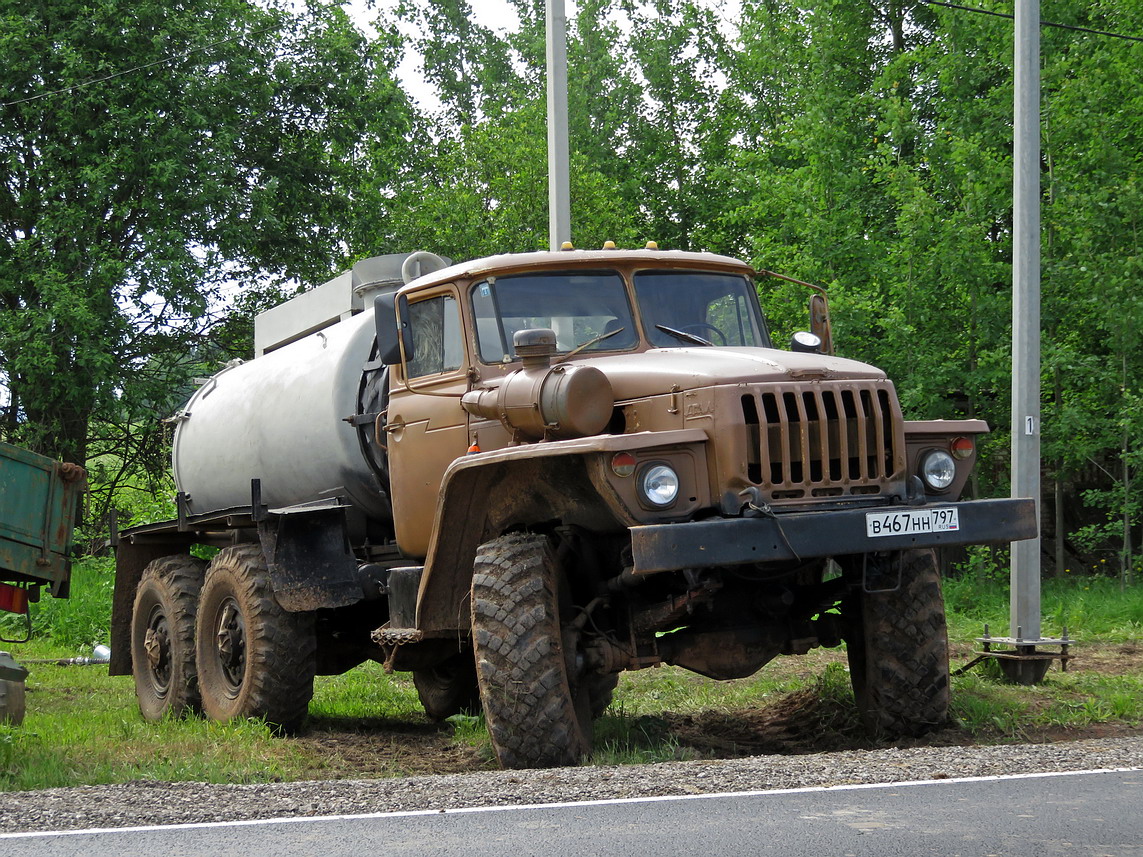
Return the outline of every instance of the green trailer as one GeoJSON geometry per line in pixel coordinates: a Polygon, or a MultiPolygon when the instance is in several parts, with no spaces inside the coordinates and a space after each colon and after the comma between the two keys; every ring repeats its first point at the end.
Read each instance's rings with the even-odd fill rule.
{"type": "MultiPolygon", "coordinates": [[[[85,487],[85,470],[76,464],[62,463],[5,443],[0,443],[0,610],[28,616],[28,603],[37,601],[44,586],[55,598],[69,595],[71,540],[78,504],[85,487]]],[[[20,722],[23,715],[23,677],[27,674],[6,652],[0,652],[0,721],[20,722]]]]}

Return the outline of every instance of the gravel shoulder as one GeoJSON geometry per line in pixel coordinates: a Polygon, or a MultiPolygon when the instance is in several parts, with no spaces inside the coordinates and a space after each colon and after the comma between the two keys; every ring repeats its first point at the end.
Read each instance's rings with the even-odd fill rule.
{"type": "Polygon", "coordinates": [[[0,833],[250,820],[272,818],[460,808],[760,790],[1116,768],[1143,768],[1143,735],[1042,744],[924,747],[845,751],[792,756],[766,755],[724,760],[680,762],[616,767],[583,767],[525,771],[502,771],[370,780],[342,780],[244,785],[145,782],[9,793],[0,796],[0,833]]]}

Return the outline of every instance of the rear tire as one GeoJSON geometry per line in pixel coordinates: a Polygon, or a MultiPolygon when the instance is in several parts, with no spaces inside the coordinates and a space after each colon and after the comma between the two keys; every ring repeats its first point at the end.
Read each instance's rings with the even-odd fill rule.
{"type": "Polygon", "coordinates": [[[413,670],[413,680],[421,703],[429,717],[441,722],[451,716],[464,712],[475,714],[480,712],[481,703],[472,651],[462,651],[430,669],[413,670]]]}
{"type": "MultiPolygon", "coordinates": [[[[866,729],[873,738],[886,739],[923,735],[947,722],[949,702],[949,654],[944,606],[935,554],[932,550],[909,550],[882,556],[868,556],[868,562],[884,564],[901,561],[900,586],[895,591],[854,593],[845,606],[847,652],[855,698],[866,729]]],[[[872,575],[896,580],[896,573],[872,575]]]]}
{"type": "Polygon", "coordinates": [[[531,534],[509,534],[480,546],[474,565],[471,614],[476,667],[482,702],[495,754],[504,768],[550,767],[577,764],[591,749],[591,710],[587,676],[583,675],[577,650],[579,632],[569,623],[574,611],[553,550],[546,536],[531,534]]]}
{"type": "Polygon", "coordinates": [[[592,718],[599,718],[612,703],[614,691],[619,683],[619,673],[607,673],[605,674],[592,674],[587,677],[587,689],[589,697],[591,714],[592,718]]]}
{"type": "Polygon", "coordinates": [[[132,668],[140,711],[146,720],[157,721],[167,717],[179,718],[200,711],[200,696],[195,659],[195,629],[199,595],[204,579],[205,562],[189,555],[173,555],[152,561],[144,570],[136,594],[132,615],[131,646],[132,668]]]}
{"type": "Polygon", "coordinates": [[[299,730],[307,714],[316,670],[316,641],[312,614],[287,612],[275,601],[263,552],[258,544],[245,544],[220,550],[208,568],[202,590],[198,615],[196,658],[204,713],[213,720],[258,717],[282,733],[299,730]]]}

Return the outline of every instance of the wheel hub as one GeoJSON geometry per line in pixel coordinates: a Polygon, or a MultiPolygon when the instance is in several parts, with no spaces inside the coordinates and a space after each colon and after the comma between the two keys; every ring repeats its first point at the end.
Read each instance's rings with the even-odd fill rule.
{"type": "Polygon", "coordinates": [[[160,613],[153,617],[146,631],[143,644],[152,685],[158,694],[163,694],[169,686],[171,671],[170,635],[165,616],[160,613]]]}
{"type": "Polygon", "coordinates": [[[230,598],[224,602],[219,613],[218,630],[216,634],[216,649],[224,677],[234,690],[241,687],[245,670],[246,652],[245,626],[242,616],[234,599],[230,598]]]}

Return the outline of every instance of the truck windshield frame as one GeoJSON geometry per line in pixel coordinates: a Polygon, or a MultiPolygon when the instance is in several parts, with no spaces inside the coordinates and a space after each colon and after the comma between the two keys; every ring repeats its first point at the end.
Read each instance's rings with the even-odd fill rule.
{"type": "Polygon", "coordinates": [[[566,271],[514,274],[474,282],[468,293],[475,324],[477,353],[485,364],[503,364],[516,360],[511,338],[517,331],[532,328],[551,328],[557,335],[556,354],[632,351],[645,342],[657,348],[694,347],[706,340],[717,346],[770,347],[770,339],[752,282],[741,274],[714,271],[653,269],[634,273],[634,294],[643,325],[638,327],[625,278],[615,270],[566,271]]]}

